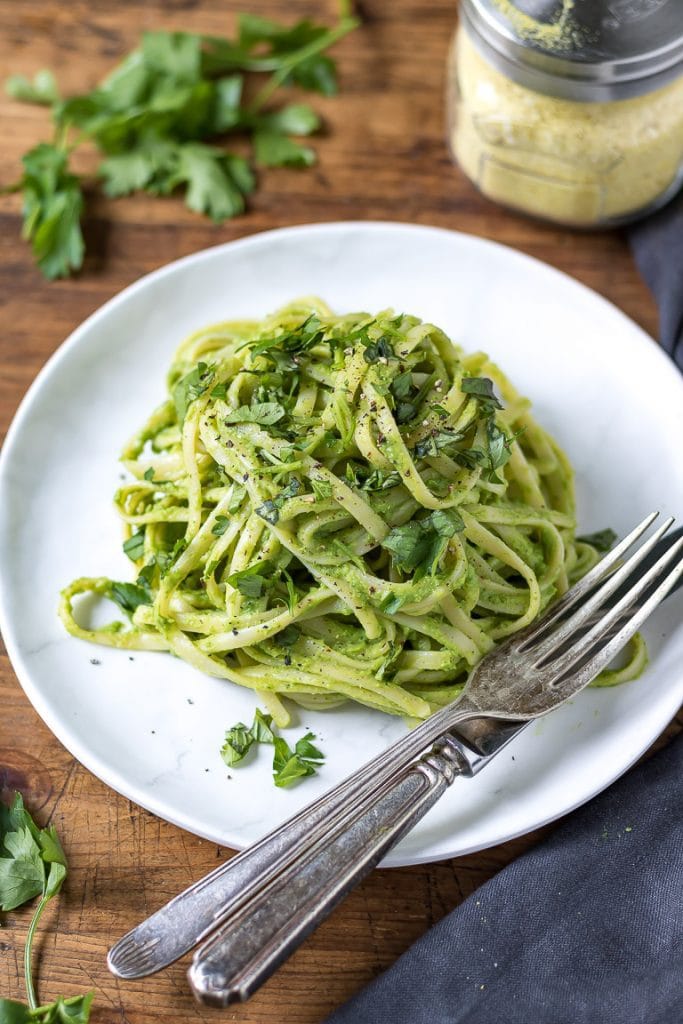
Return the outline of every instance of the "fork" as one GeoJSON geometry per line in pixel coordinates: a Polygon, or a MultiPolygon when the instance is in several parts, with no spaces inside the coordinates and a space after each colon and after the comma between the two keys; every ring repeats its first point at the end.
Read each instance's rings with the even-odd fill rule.
{"type": "MultiPolygon", "coordinates": [[[[458,725],[458,735],[450,734],[449,708],[443,710],[402,738],[363,767],[245,851],[237,855],[180,894],[123,937],[109,952],[108,963],[113,973],[122,978],[139,978],[169,965],[201,941],[252,899],[257,886],[266,886],[317,842],[320,831],[352,817],[402,769],[419,755],[441,733],[448,733],[450,748],[459,747],[458,772],[474,776],[498,750],[527,724],[516,720],[508,723],[478,717],[458,725]]],[[[656,515],[651,515],[620,543],[551,610],[542,623],[534,624],[526,634],[557,620],[588,595],[652,523],[656,515]]],[[[659,541],[668,523],[643,546],[630,564],[629,575],[637,563],[646,568],[671,540],[659,541]]],[[[615,602],[627,591],[630,582],[623,571],[621,585],[616,575],[610,601],[615,602]]],[[[200,998],[213,999],[198,986],[200,998]]],[[[595,614],[588,611],[583,628],[595,614]]],[[[216,1001],[228,1002],[216,993],[216,1001]]]]}
{"type": "Polygon", "coordinates": [[[543,619],[505,641],[477,665],[459,699],[430,717],[410,734],[413,744],[401,740],[383,753],[381,769],[367,785],[351,787],[331,812],[312,822],[305,844],[298,835],[294,850],[285,846],[278,861],[233,902],[220,928],[197,951],[188,974],[195,996],[204,1003],[220,1006],[249,998],[256,990],[438,800],[458,775],[473,775],[472,765],[451,730],[469,720],[485,718],[520,723],[545,715],[581,691],[608,664],[683,575],[682,537],[633,583],[629,578],[674,521],[669,518],[618,570],[615,564],[654,521],[653,513],[553,606],[543,619]],[[421,750],[436,739],[432,749],[413,764],[407,750],[421,750]],[[604,604],[618,591],[621,597],[604,612],[604,604]]]}

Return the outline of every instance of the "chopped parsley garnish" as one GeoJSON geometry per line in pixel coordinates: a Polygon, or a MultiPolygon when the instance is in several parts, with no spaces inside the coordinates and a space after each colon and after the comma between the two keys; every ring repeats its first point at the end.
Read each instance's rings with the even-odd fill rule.
{"type": "Polygon", "coordinates": [[[289,624],[282,630],[273,637],[274,642],[280,646],[287,647],[293,646],[297,641],[301,634],[300,628],[293,624],[289,624]]]}
{"type": "Polygon", "coordinates": [[[225,424],[252,423],[264,426],[269,426],[278,423],[286,414],[284,407],[277,402],[266,402],[262,403],[255,403],[249,406],[243,405],[229,413],[224,419],[225,424]]]}
{"type": "Polygon", "coordinates": [[[214,369],[201,361],[194,368],[177,382],[173,390],[173,398],[179,423],[183,423],[190,404],[205,393],[211,385],[215,377],[214,369]]]}
{"type": "Polygon", "coordinates": [[[608,552],[612,547],[617,539],[618,535],[610,527],[591,534],[579,536],[575,539],[579,542],[590,545],[600,552],[608,552]]]}
{"type": "Polygon", "coordinates": [[[273,782],[279,788],[287,787],[298,779],[313,775],[324,759],[324,754],[311,742],[316,738],[312,732],[308,732],[296,742],[293,751],[285,739],[277,735],[272,723],[272,716],[264,713],[257,709],[250,729],[241,721],[227,731],[221,753],[223,760],[229,767],[233,767],[241,762],[255,743],[268,744],[273,746],[273,782]]]}
{"type": "Polygon", "coordinates": [[[151,597],[149,591],[142,586],[135,584],[123,582],[112,582],[108,591],[108,595],[123,610],[129,614],[133,614],[139,605],[148,605],[152,603],[151,597]]]}
{"type": "Polygon", "coordinates": [[[274,526],[279,520],[279,513],[285,501],[298,495],[302,491],[303,486],[297,477],[293,477],[290,482],[275,498],[266,500],[262,505],[256,508],[256,513],[267,522],[274,526]]]}
{"type": "Polygon", "coordinates": [[[238,590],[244,597],[256,599],[261,597],[264,591],[272,583],[273,566],[269,559],[256,563],[243,570],[234,573],[227,578],[227,582],[238,590]],[[270,574],[270,578],[264,574],[270,574]]]}
{"type": "Polygon", "coordinates": [[[472,395],[483,400],[481,404],[488,410],[499,409],[503,408],[502,404],[494,392],[493,382],[488,377],[464,377],[461,382],[460,388],[463,393],[472,395]]]}
{"type": "Polygon", "coordinates": [[[144,547],[145,531],[144,528],[131,535],[123,544],[123,552],[134,562],[140,561],[144,554],[144,547]]]}
{"type": "Polygon", "coordinates": [[[390,552],[394,566],[405,572],[413,573],[413,578],[417,580],[428,574],[432,575],[436,572],[439,562],[446,550],[449,538],[465,529],[463,520],[455,509],[436,510],[423,520],[412,520],[402,526],[394,527],[380,545],[390,552]]]}
{"type": "Polygon", "coordinates": [[[324,759],[324,755],[310,741],[315,738],[313,732],[309,732],[297,742],[293,751],[282,737],[275,737],[274,744],[273,769],[273,780],[276,787],[285,788],[300,778],[315,775],[318,767],[324,759]]]}
{"type": "Polygon", "coordinates": [[[211,530],[212,534],[218,537],[224,535],[228,528],[230,522],[229,517],[219,514],[216,518],[216,520],[211,530]]]}

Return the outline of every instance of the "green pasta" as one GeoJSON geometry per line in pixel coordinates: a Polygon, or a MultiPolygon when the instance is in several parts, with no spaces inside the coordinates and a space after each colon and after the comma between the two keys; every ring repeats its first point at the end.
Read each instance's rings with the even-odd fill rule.
{"type": "MultiPolygon", "coordinates": [[[[563,452],[532,418],[529,404],[484,353],[465,354],[436,326],[393,311],[336,315],[318,298],[294,302],[263,321],[225,322],[198,331],[181,344],[168,375],[169,396],[125,448],[121,460],[133,479],[114,498],[125,527],[124,549],[138,569],[135,584],[100,578],[79,578],[63,591],[59,614],[72,635],[114,647],[173,652],[203,672],[254,689],[280,726],[288,723],[287,697],[310,709],[351,701],[418,720],[457,697],[472,667],[500,639],[525,627],[598,560],[596,548],[575,538],[574,476],[563,452]],[[74,615],[74,597],[89,592],[113,599],[128,612],[129,622],[88,629],[74,615]]],[[[638,638],[623,669],[605,674],[600,681],[610,685],[639,674],[647,655],[638,638]]]]}

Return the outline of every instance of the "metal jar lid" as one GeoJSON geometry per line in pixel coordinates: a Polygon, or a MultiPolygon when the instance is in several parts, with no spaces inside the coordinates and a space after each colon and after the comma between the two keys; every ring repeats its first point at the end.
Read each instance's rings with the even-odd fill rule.
{"type": "Polygon", "coordinates": [[[562,98],[580,101],[606,101],[637,96],[659,88],[683,74],[683,0],[461,0],[460,15],[474,42],[487,60],[510,79],[536,91],[562,98]]]}

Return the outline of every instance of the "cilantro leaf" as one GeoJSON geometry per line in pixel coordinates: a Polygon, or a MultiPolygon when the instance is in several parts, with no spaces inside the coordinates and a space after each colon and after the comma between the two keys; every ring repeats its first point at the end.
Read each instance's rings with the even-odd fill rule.
{"type": "Polygon", "coordinates": [[[612,547],[617,539],[618,535],[610,527],[591,534],[579,536],[575,540],[590,545],[600,552],[608,552],[612,547]]]}
{"type": "Polygon", "coordinates": [[[151,598],[149,592],[141,586],[136,584],[121,582],[112,582],[109,588],[108,596],[119,605],[121,609],[130,614],[134,613],[138,606],[151,604],[151,598]]]}
{"type": "Polygon", "coordinates": [[[249,406],[243,405],[229,413],[224,419],[225,424],[233,424],[250,422],[265,426],[273,425],[280,421],[286,414],[283,406],[275,402],[266,402],[264,403],[255,403],[249,406]]]}

